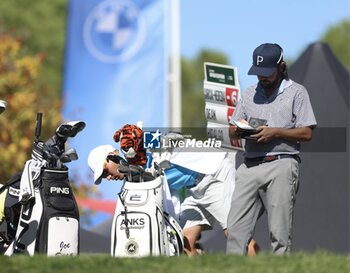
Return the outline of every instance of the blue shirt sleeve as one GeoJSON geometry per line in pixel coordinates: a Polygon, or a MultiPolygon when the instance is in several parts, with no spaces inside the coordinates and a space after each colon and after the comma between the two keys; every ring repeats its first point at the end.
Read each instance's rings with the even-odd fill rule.
{"type": "Polygon", "coordinates": [[[172,189],[178,190],[184,187],[192,186],[195,185],[198,174],[198,173],[189,169],[180,166],[172,163],[172,167],[169,168],[165,170],[165,174],[168,182],[169,188],[172,189]]]}

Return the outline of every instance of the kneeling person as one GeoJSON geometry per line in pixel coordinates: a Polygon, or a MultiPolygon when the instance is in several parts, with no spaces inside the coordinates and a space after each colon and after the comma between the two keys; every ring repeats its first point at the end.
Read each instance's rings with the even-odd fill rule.
{"type": "Polygon", "coordinates": [[[100,184],[103,178],[110,180],[121,180],[124,178],[124,174],[120,173],[118,169],[119,163],[124,159],[119,156],[119,152],[113,146],[109,145],[102,145],[93,149],[90,153],[88,157],[88,164],[90,168],[94,174],[94,182],[96,185],[100,184]]]}

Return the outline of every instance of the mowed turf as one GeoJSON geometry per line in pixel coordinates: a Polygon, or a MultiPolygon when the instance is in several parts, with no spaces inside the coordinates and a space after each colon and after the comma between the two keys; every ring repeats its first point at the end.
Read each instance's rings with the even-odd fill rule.
{"type": "Polygon", "coordinates": [[[66,273],[71,273],[75,272],[80,273],[111,273],[115,272],[130,273],[193,273],[223,273],[227,272],[238,273],[268,273],[272,272],[285,273],[345,273],[350,272],[350,255],[339,255],[327,252],[318,252],[314,253],[294,253],[288,256],[274,256],[263,252],[256,257],[248,257],[220,254],[216,254],[204,255],[190,258],[186,256],[176,257],[156,257],[134,258],[113,258],[107,255],[87,255],[83,254],[77,257],[69,257],[65,256],[57,257],[49,257],[38,255],[31,257],[26,256],[0,257],[0,273],[6,273],[10,272],[17,273],[48,273],[55,272],[66,273]]]}

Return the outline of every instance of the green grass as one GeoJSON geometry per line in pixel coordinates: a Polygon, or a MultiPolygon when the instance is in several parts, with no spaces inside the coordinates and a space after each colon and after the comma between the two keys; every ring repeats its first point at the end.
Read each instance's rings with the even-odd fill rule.
{"type": "Polygon", "coordinates": [[[122,273],[202,273],[224,273],[228,272],[233,273],[270,273],[274,272],[283,273],[338,273],[343,273],[350,272],[350,255],[337,255],[333,253],[323,252],[317,252],[313,254],[307,253],[297,253],[287,256],[274,256],[270,254],[261,254],[256,257],[248,257],[220,254],[199,256],[190,258],[186,256],[176,257],[157,257],[135,258],[115,258],[105,255],[81,255],[77,257],[47,257],[39,255],[32,257],[24,256],[0,257],[0,272],[5,273],[49,273],[53,272],[68,273],[74,272],[85,273],[111,273],[115,272],[122,273]]]}

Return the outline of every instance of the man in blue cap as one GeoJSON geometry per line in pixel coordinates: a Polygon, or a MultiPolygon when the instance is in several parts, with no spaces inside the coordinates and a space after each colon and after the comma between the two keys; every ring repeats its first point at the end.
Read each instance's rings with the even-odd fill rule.
{"type": "Polygon", "coordinates": [[[231,119],[229,133],[231,139],[246,138],[245,145],[244,161],[236,172],[236,186],[233,196],[227,224],[228,230],[227,253],[246,254],[248,244],[252,238],[257,220],[263,211],[267,212],[269,232],[273,253],[278,254],[290,253],[292,242],[292,233],[293,211],[299,181],[300,141],[311,141],[313,129],[317,124],[306,88],[288,78],[287,66],[283,59],[283,49],[277,44],[265,43],[255,49],[253,55],[253,64],[248,73],[250,75],[257,75],[258,83],[248,88],[243,94],[231,119]],[[252,126],[251,130],[246,131],[236,125],[241,123],[252,126]],[[262,193],[266,196],[264,204],[261,197],[262,193]]]}

